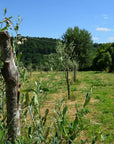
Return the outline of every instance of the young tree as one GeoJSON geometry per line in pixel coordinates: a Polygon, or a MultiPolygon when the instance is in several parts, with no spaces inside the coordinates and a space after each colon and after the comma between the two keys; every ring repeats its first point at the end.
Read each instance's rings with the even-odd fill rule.
{"type": "Polygon", "coordinates": [[[48,61],[48,65],[49,65],[51,71],[55,71],[56,69],[56,71],[61,70],[61,67],[59,66],[60,60],[59,62],[58,54],[56,53],[52,53],[47,56],[48,61]]]}
{"type": "Polygon", "coordinates": [[[30,63],[27,67],[28,70],[30,74],[30,78],[32,75],[32,63],[30,63]]]}
{"type": "Polygon", "coordinates": [[[68,95],[68,99],[70,99],[70,87],[69,76],[69,72],[70,68],[74,67],[73,66],[73,63],[70,58],[69,56],[71,52],[72,54],[73,48],[74,50],[73,43],[70,43],[68,46],[66,43],[62,43],[62,41],[59,41],[57,45],[56,49],[58,56],[60,59],[61,64],[66,73],[66,79],[67,87],[68,95]]]}

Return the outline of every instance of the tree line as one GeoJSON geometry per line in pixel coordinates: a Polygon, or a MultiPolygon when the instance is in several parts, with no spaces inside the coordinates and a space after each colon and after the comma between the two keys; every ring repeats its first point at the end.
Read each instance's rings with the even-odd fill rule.
{"type": "MultiPolygon", "coordinates": [[[[59,42],[57,41],[61,41],[64,44],[66,44],[66,48],[65,48],[63,53],[67,53],[71,61],[76,61],[78,69],[81,70],[86,70],[105,71],[109,72],[114,70],[114,43],[107,43],[103,44],[93,43],[91,35],[87,30],[83,29],[82,30],[77,27],[73,27],[75,28],[68,28],[67,30],[62,36],[61,40],[50,38],[29,37],[21,37],[21,42],[23,38],[26,38],[26,41],[19,45],[19,50],[16,52],[22,53],[22,55],[20,60],[24,65],[24,66],[29,68],[30,67],[34,69],[39,68],[43,70],[52,70],[50,69],[58,70],[59,60],[56,55],[57,53],[57,47],[59,42]],[[72,42],[73,48],[70,49],[69,46],[72,42]]],[[[62,70],[62,67],[59,66],[59,70],[62,70]]]]}
{"type": "Polygon", "coordinates": [[[22,43],[19,44],[19,51],[16,53],[20,52],[18,53],[22,53],[21,58],[22,59],[20,59],[22,63],[23,63],[25,67],[29,67],[31,64],[33,69],[34,67],[34,69],[38,66],[39,68],[39,66],[44,64],[47,60],[45,56],[45,55],[49,55],[51,53],[55,53],[56,41],[58,40],[50,38],[46,38],[30,37],[22,37],[21,40],[26,38],[26,40],[22,43]]]}
{"type": "Polygon", "coordinates": [[[109,72],[114,71],[114,42],[112,43],[100,44],[98,48],[96,50],[96,54],[93,60],[93,64],[92,66],[93,70],[105,71],[109,72]]]}

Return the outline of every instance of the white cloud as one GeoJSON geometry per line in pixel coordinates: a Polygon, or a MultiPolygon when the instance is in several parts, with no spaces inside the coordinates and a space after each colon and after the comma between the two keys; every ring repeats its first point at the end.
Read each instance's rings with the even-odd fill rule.
{"type": "Polygon", "coordinates": [[[110,37],[108,38],[110,41],[114,41],[114,37],[110,37]]]}
{"type": "Polygon", "coordinates": [[[114,31],[114,30],[107,28],[100,27],[96,28],[96,31],[114,31]]]}
{"type": "Polygon", "coordinates": [[[104,19],[108,19],[108,16],[105,14],[103,15],[104,19]]]}

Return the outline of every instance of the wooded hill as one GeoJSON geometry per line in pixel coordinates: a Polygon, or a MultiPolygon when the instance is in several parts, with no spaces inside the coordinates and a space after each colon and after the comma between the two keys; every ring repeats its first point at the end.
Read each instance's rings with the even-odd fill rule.
{"type": "MultiPolygon", "coordinates": [[[[22,52],[22,55],[20,60],[24,65],[26,67],[32,68],[34,69],[42,67],[43,70],[48,70],[47,66],[49,65],[49,57],[51,53],[56,53],[56,45],[58,40],[57,39],[49,38],[30,37],[29,37],[21,37],[27,39],[22,43],[24,44],[19,45],[19,52],[22,52]]],[[[93,61],[91,67],[90,67],[86,70],[105,70],[112,71],[114,70],[113,65],[114,67],[114,43],[110,43],[102,44],[94,43],[93,46],[92,50],[93,48],[92,61],[93,61]]]]}
{"type": "MultiPolygon", "coordinates": [[[[26,39],[22,45],[19,45],[19,52],[22,52],[21,60],[25,66],[26,67],[31,65],[32,63],[32,68],[36,68],[38,66],[39,68],[39,65],[43,65],[47,60],[46,55],[48,55],[52,53],[56,53],[56,49],[55,51],[57,39],[47,38],[31,37],[26,37],[27,38],[26,39]]],[[[22,37],[22,38],[26,38],[24,37],[22,37]]]]}

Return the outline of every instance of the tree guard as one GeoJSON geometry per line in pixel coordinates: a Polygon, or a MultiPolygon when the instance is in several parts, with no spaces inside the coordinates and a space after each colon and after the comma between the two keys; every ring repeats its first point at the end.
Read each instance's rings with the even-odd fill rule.
{"type": "Polygon", "coordinates": [[[2,32],[0,32],[0,45],[1,55],[1,59],[3,63],[4,64],[2,69],[1,70],[3,76],[5,81],[6,87],[6,96],[7,114],[7,120],[8,136],[8,140],[12,142],[13,143],[15,139],[17,139],[20,134],[20,122],[19,105],[19,96],[18,87],[19,87],[18,83],[19,79],[19,75],[17,67],[15,64],[15,63],[11,46],[9,33],[6,31],[2,32]]]}

